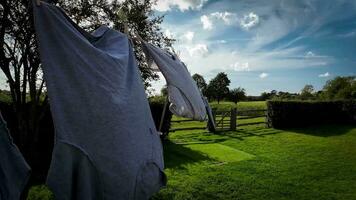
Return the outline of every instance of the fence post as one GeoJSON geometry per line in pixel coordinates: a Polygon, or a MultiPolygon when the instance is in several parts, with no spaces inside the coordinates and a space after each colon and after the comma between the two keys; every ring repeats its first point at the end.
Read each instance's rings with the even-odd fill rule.
{"type": "Polygon", "coordinates": [[[230,121],[230,130],[235,131],[236,129],[236,121],[237,115],[236,117],[237,113],[237,109],[236,108],[232,108],[231,110],[230,121]]]}

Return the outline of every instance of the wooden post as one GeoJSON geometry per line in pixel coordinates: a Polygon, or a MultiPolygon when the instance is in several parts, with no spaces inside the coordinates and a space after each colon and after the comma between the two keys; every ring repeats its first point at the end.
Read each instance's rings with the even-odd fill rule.
{"type": "Polygon", "coordinates": [[[230,121],[230,130],[235,131],[236,129],[236,121],[237,115],[236,117],[237,113],[237,109],[236,108],[232,108],[231,110],[230,121]]]}
{"type": "Polygon", "coordinates": [[[161,132],[162,132],[162,129],[165,117],[166,111],[167,108],[169,103],[168,98],[168,96],[167,96],[163,109],[160,122],[158,131],[161,132]]]}

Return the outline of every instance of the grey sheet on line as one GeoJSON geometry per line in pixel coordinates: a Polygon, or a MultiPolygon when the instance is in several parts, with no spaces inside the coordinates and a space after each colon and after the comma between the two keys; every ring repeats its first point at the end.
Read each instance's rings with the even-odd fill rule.
{"type": "Polygon", "coordinates": [[[0,112],[0,200],[16,200],[20,199],[20,196],[30,176],[30,168],[24,159],[22,155],[14,143],[11,137],[5,121],[2,117],[0,112]]]}
{"type": "Polygon", "coordinates": [[[178,57],[151,44],[144,42],[143,46],[146,53],[154,62],[158,67],[162,73],[166,80],[167,84],[168,96],[170,104],[169,108],[172,113],[179,116],[198,120],[202,121],[206,119],[206,108],[199,90],[195,82],[192,78],[184,63],[180,61],[178,57]]]}
{"type": "Polygon", "coordinates": [[[126,35],[112,29],[102,26],[91,34],[82,30],[69,19],[61,9],[53,5],[42,2],[40,6],[34,6],[35,26],[39,47],[55,128],[55,144],[50,168],[46,182],[53,192],[57,200],[68,200],[72,199],[89,200],[147,199],[160,189],[166,182],[163,171],[163,158],[162,145],[152,117],[142,81],[131,45],[126,35]]]}

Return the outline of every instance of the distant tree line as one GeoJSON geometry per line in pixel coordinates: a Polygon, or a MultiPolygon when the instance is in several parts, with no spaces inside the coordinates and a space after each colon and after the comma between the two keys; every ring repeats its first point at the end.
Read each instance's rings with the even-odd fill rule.
{"type": "Polygon", "coordinates": [[[228,77],[226,73],[220,72],[212,79],[207,83],[202,75],[198,74],[194,74],[192,77],[196,82],[198,87],[201,91],[203,95],[207,97],[211,101],[217,101],[218,103],[222,100],[232,101],[232,102],[236,103],[240,101],[254,101],[277,100],[335,100],[356,99],[356,76],[339,76],[329,81],[323,86],[322,90],[316,91],[313,85],[308,84],[303,87],[299,93],[293,93],[274,90],[268,92],[264,92],[259,96],[247,96],[244,88],[240,87],[229,89],[230,84],[231,82],[228,77]]]}
{"type": "Polygon", "coordinates": [[[313,85],[308,84],[303,87],[299,93],[292,93],[273,90],[270,92],[265,92],[261,94],[261,100],[268,100],[272,99],[279,100],[341,100],[356,99],[356,76],[347,76],[343,77],[339,76],[331,80],[327,81],[321,90],[316,91],[313,85]]]}

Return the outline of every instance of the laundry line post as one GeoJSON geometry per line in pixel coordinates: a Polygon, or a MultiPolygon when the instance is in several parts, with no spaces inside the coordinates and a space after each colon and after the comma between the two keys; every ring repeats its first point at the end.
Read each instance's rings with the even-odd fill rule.
{"type": "Polygon", "coordinates": [[[164,105],[163,110],[161,116],[159,127],[158,131],[161,132],[162,130],[163,125],[164,121],[167,108],[169,103],[168,97],[167,95],[164,105]]]}

